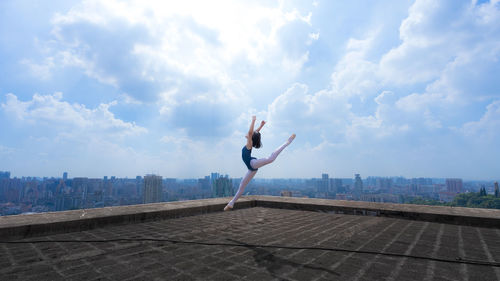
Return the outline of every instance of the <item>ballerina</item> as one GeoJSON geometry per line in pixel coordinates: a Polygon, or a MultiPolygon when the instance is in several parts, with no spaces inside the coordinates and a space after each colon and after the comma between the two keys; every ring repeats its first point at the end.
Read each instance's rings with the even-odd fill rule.
{"type": "Polygon", "coordinates": [[[259,148],[262,146],[261,140],[261,136],[260,131],[266,123],[265,121],[261,121],[261,123],[258,129],[254,131],[256,116],[252,116],[252,120],[247,136],[246,134],[247,141],[246,145],[242,149],[242,158],[244,162],[248,169],[247,173],[240,183],[239,188],[237,192],[231,201],[225,206],[224,211],[232,210],[235,202],[237,201],[244,191],[247,185],[255,175],[258,169],[263,166],[272,163],[282,151],[285,148],[293,141],[296,135],[292,134],[286,142],[282,145],[268,157],[259,159],[251,156],[252,147],[259,148]]]}

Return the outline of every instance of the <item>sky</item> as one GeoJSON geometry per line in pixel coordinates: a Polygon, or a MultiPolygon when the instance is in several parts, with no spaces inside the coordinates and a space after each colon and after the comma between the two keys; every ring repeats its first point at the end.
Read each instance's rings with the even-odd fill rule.
{"type": "Polygon", "coordinates": [[[500,179],[500,1],[419,0],[357,1],[146,1],[2,0],[0,4],[0,171],[10,171],[13,176],[61,176],[64,171],[71,177],[131,177],[153,173],[167,177],[196,178],[217,172],[237,178],[247,173],[241,155],[252,114],[267,122],[262,131],[263,148],[252,150],[252,157],[267,157],[293,133],[297,134],[295,141],[283,151],[275,162],[258,170],[257,178],[312,178],[327,172],[332,177],[353,177],[356,172],[362,176],[453,177],[468,179],[500,179]]]}

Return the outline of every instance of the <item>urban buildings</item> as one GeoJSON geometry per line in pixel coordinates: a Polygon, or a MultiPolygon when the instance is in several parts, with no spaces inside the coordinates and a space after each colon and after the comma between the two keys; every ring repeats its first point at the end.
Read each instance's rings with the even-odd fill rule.
{"type": "Polygon", "coordinates": [[[10,172],[6,171],[0,171],[0,179],[9,179],[10,177],[10,172]]]}
{"type": "Polygon", "coordinates": [[[446,187],[448,192],[460,193],[463,192],[463,184],[462,179],[454,178],[447,178],[446,181],[446,187]]]}
{"type": "Polygon", "coordinates": [[[231,179],[229,179],[228,175],[224,176],[225,177],[217,175],[219,177],[215,178],[212,182],[213,190],[213,197],[222,197],[233,196],[234,194],[231,179]]]}
{"type": "Polygon", "coordinates": [[[453,200],[457,194],[462,193],[463,191],[463,184],[462,179],[456,178],[447,178],[446,181],[446,191],[443,191],[439,192],[439,200],[445,202],[449,202],[453,200]]]}
{"type": "Polygon", "coordinates": [[[162,177],[160,176],[155,175],[151,174],[153,175],[146,175],[144,178],[144,185],[142,195],[143,193],[143,203],[152,203],[161,202],[162,200],[162,177]]]}
{"type": "Polygon", "coordinates": [[[285,190],[281,191],[281,192],[280,196],[285,197],[292,197],[292,192],[288,190],[285,190]]]}
{"type": "Polygon", "coordinates": [[[320,181],[317,182],[317,186],[318,198],[329,198],[331,193],[330,183],[329,179],[329,175],[325,173],[323,173],[320,181]]]}
{"type": "Polygon", "coordinates": [[[353,194],[355,199],[358,200],[359,200],[361,195],[363,191],[363,182],[360,176],[360,174],[355,174],[354,187],[353,194]]]}
{"type": "MultiPolygon", "coordinates": [[[[61,211],[66,210],[170,201],[192,200],[207,198],[233,196],[242,178],[231,178],[227,175],[222,176],[219,172],[201,178],[189,179],[164,178],[155,175],[139,176],[131,178],[121,178],[113,177],[93,178],[81,177],[69,178],[66,172],[59,178],[39,178],[33,177],[11,178],[11,173],[2,171],[0,175],[0,215],[9,215],[33,212],[61,211]]],[[[455,178],[432,178],[379,177],[375,176],[364,178],[357,174],[352,178],[331,178],[329,174],[323,173],[316,178],[304,179],[268,179],[254,178],[245,189],[244,195],[264,195],[321,198],[344,200],[357,200],[375,202],[409,203],[415,199],[436,200],[443,202],[451,202],[459,193],[476,192],[481,188],[491,195],[500,196],[496,181],[465,181],[455,178]]]]}

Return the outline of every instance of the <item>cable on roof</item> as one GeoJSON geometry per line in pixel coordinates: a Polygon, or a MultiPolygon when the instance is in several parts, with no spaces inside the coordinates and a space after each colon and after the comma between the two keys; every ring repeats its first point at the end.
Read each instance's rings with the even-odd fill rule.
{"type": "Polygon", "coordinates": [[[18,241],[0,241],[0,244],[22,244],[55,243],[99,243],[122,242],[167,242],[175,244],[189,244],[211,246],[225,246],[253,248],[268,248],[279,249],[302,250],[317,250],[324,251],[345,252],[362,254],[381,255],[394,257],[418,259],[449,263],[466,264],[484,266],[500,267],[500,262],[493,262],[481,260],[467,259],[460,257],[452,259],[424,256],[401,254],[397,253],[362,250],[358,250],[339,248],[315,247],[304,247],[280,245],[263,245],[257,244],[235,243],[209,242],[177,240],[175,239],[157,238],[119,238],[115,239],[95,240],[40,240],[18,241]]]}

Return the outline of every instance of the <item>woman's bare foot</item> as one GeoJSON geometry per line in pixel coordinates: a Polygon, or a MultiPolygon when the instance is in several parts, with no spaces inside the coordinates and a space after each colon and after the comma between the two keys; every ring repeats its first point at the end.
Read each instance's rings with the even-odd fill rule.
{"type": "Polygon", "coordinates": [[[295,139],[296,135],[297,134],[293,134],[289,137],[288,142],[290,143],[295,139]]]}
{"type": "Polygon", "coordinates": [[[229,204],[225,206],[224,211],[231,211],[233,207],[232,208],[229,204]]]}

